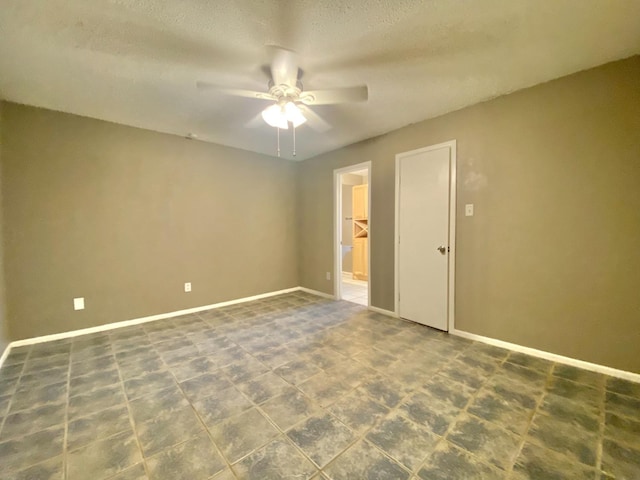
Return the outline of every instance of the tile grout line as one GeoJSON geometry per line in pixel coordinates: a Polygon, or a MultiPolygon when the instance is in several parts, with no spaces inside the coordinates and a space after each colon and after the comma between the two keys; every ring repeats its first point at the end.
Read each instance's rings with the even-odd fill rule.
{"type": "MultiPolygon", "coordinates": [[[[173,377],[178,388],[188,403],[204,430],[211,443],[218,454],[234,477],[236,477],[235,472],[231,469],[231,465],[226,457],[218,445],[214,440],[209,428],[204,421],[200,414],[184,391],[180,383],[168,364],[166,362],[164,358],[157,349],[154,343],[150,343],[160,358],[163,364],[173,377]]],[[[167,449],[174,448],[185,443],[195,437],[197,435],[194,435],[183,441],[166,448],[167,449]]],[[[208,325],[209,324],[196,313],[196,317],[208,325]]],[[[224,471],[224,467],[223,469],[213,474],[212,477],[224,471]]],[[[226,378],[226,376],[223,371],[219,372],[226,378]]],[[[235,342],[231,342],[235,345],[235,342]]]]}
{"type": "MultiPolygon", "coordinates": [[[[465,405],[451,421],[447,429],[440,437],[440,439],[434,447],[433,451],[428,454],[413,473],[417,476],[420,470],[424,467],[431,456],[434,452],[438,444],[442,442],[449,442],[448,436],[461,417],[465,414],[470,415],[475,418],[479,418],[483,421],[487,421],[468,412],[468,408],[472,405],[475,399],[489,380],[494,377],[499,367],[503,365],[507,360],[509,354],[507,354],[497,365],[493,371],[468,399],[465,405]]],[[[481,458],[474,453],[454,443],[455,446],[482,464],[491,465],[487,461],[481,458]]],[[[473,345],[469,343],[465,348],[454,356],[449,360],[455,360],[473,345]]],[[[446,378],[455,383],[466,385],[451,378],[444,374],[446,378]]],[[[442,366],[434,375],[436,375],[446,367],[442,366]]],[[[500,467],[495,466],[501,471],[500,467]]],[[[487,422],[493,425],[493,422],[487,422]]],[[[500,426],[496,425],[503,430],[500,426]]]]}
{"type": "Polygon", "coordinates": [[[600,409],[598,439],[598,443],[596,453],[596,472],[603,472],[602,462],[604,447],[605,426],[606,420],[606,396],[607,392],[606,385],[606,377],[601,386],[602,389],[600,402],[600,409]]]}
{"type": "Polygon", "coordinates": [[[63,478],[66,479],[68,478],[68,457],[67,444],[69,424],[69,408],[71,392],[70,389],[72,356],[72,343],[69,347],[69,359],[67,371],[66,399],[65,408],[64,423],[63,446],[63,478]]]}
{"type": "MultiPolygon", "coordinates": [[[[133,432],[137,447],[141,457],[141,461],[145,474],[149,479],[151,478],[145,455],[139,438],[137,430],[135,427],[135,422],[128,397],[126,391],[124,378],[121,371],[121,366],[117,359],[113,344],[113,338],[108,334],[110,348],[112,353],[120,381],[121,390],[124,396],[125,404],[127,410],[130,426],[133,432]]],[[[128,467],[133,467],[135,464],[128,467]]]]}

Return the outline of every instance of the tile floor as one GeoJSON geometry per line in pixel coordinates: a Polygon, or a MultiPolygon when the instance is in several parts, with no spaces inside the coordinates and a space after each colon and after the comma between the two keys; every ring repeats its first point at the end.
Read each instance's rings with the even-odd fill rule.
{"type": "Polygon", "coordinates": [[[342,283],[341,287],[342,299],[354,303],[365,306],[368,306],[368,283],[365,281],[355,280],[352,278],[352,274],[346,272],[342,272],[342,283]]]}
{"type": "Polygon", "coordinates": [[[300,292],[93,335],[14,349],[0,372],[0,476],[4,479],[190,479],[448,479],[640,479],[640,385],[457,338],[422,326],[370,313],[354,303],[331,301],[300,292]]]}

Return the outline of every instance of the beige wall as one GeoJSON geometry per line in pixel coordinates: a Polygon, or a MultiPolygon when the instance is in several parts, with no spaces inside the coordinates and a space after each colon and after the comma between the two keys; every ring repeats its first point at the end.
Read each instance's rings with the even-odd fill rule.
{"type": "Polygon", "coordinates": [[[299,285],[297,259],[295,163],[248,152],[51,111],[4,103],[2,115],[4,242],[9,326],[12,340],[59,332],[188,308],[295,286],[299,285]],[[74,312],[71,299],[85,296],[86,310],[74,312]],[[183,283],[192,281],[193,293],[184,294],[183,283]]]}
{"type": "Polygon", "coordinates": [[[302,162],[299,174],[300,210],[300,275],[303,286],[331,293],[333,283],[324,279],[324,272],[332,270],[332,169],[372,160],[371,276],[372,305],[392,311],[394,295],[394,154],[455,139],[458,152],[456,302],[456,325],[458,329],[617,368],[640,372],[640,151],[640,57],[634,57],[547,83],[412,126],[302,162]],[[465,203],[475,203],[475,217],[464,217],[465,203]]]}
{"type": "Polygon", "coordinates": [[[9,342],[9,337],[6,319],[5,277],[4,274],[4,257],[3,246],[1,241],[3,228],[2,209],[3,202],[2,187],[2,129],[2,113],[3,105],[0,101],[0,354],[1,356],[9,342]]]}

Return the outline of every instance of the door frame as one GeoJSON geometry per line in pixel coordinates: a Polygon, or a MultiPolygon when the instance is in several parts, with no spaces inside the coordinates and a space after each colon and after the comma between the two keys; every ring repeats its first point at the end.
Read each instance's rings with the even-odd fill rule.
{"type": "Polygon", "coordinates": [[[367,297],[367,306],[371,308],[371,249],[372,227],[372,210],[371,206],[372,190],[371,186],[372,174],[372,162],[368,161],[334,170],[334,270],[333,274],[334,278],[334,298],[339,301],[342,297],[341,287],[342,269],[341,240],[342,238],[342,200],[341,175],[365,169],[368,171],[368,187],[367,191],[368,199],[368,225],[369,231],[368,236],[369,242],[367,260],[368,279],[367,284],[368,293],[367,297]]]}
{"type": "Polygon", "coordinates": [[[394,283],[394,306],[396,315],[400,317],[399,306],[399,230],[400,224],[399,220],[400,208],[400,162],[402,158],[447,147],[450,149],[449,177],[449,221],[448,244],[449,249],[448,262],[448,286],[447,331],[455,331],[455,273],[456,243],[456,196],[457,164],[456,139],[406,152],[396,154],[395,159],[395,220],[394,253],[395,276],[394,283]]]}

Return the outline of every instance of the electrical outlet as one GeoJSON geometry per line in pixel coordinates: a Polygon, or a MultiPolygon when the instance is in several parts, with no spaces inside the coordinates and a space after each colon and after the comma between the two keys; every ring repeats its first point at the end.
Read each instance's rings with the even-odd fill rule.
{"type": "Polygon", "coordinates": [[[82,310],[85,308],[84,301],[84,297],[79,297],[73,299],[74,310],[82,310]]]}
{"type": "Polygon", "coordinates": [[[474,214],[474,205],[472,204],[466,204],[465,207],[465,216],[473,216],[474,214]]]}
{"type": "Polygon", "coordinates": [[[191,284],[192,283],[188,282],[184,284],[184,291],[187,292],[191,292],[191,284]]]}
{"type": "Polygon", "coordinates": [[[331,280],[331,272],[326,272],[326,280],[331,280]]]}

